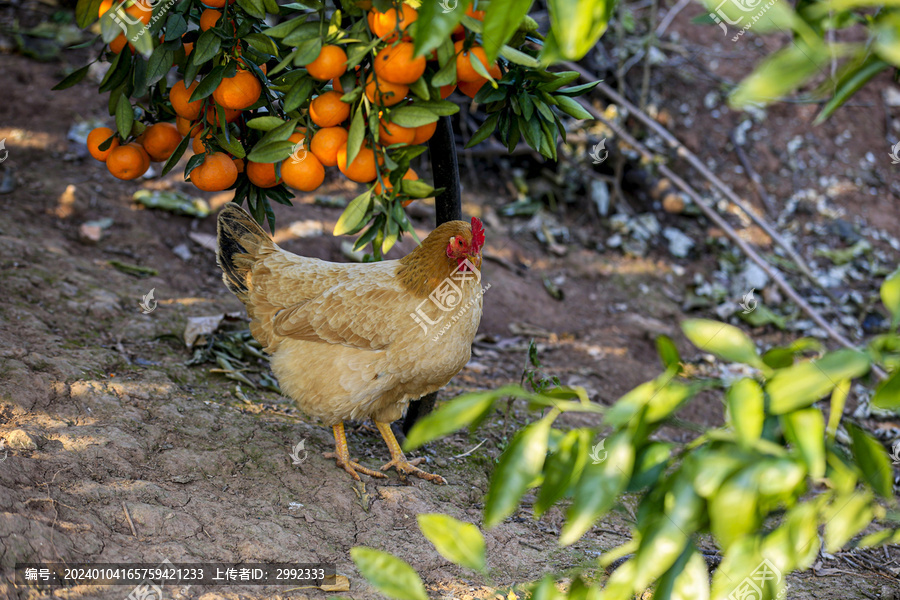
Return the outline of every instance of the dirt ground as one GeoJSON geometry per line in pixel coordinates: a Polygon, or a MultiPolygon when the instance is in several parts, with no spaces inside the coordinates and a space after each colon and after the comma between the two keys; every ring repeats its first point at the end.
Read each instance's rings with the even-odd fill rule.
{"type": "MultiPolygon", "coordinates": [[[[245,402],[230,379],[208,371],[212,365],[184,366],[191,354],[180,340],[188,317],[244,310],[222,284],[212,251],[191,240],[190,234],[215,234],[214,214],[202,220],[139,207],[130,198],[137,189],[174,189],[205,197],[215,210],[229,200],[229,194],[199,194],[177,174],[133,183],[117,181],[66,136],[72,124],[82,120],[108,120],[105,97],[89,82],[59,93],[48,91],[67,71],[84,63],[84,52],[64,52],[60,60],[40,63],[16,54],[0,54],[4,85],[0,114],[0,136],[10,154],[0,166],[0,180],[16,185],[0,199],[0,437],[7,441],[0,468],[0,598],[49,598],[14,586],[8,578],[16,562],[328,562],[351,580],[350,598],[376,598],[349,558],[349,549],[359,544],[387,550],[413,564],[434,598],[490,598],[517,582],[593,563],[597,556],[627,540],[627,522],[613,516],[573,546],[560,549],[556,542],[564,514],[556,508],[536,522],[526,506],[486,535],[490,578],[483,578],[447,563],[420,534],[415,520],[419,513],[442,512],[479,525],[489,474],[505,443],[503,417],[498,413],[476,432],[455,434],[416,453],[450,482],[440,487],[418,480],[404,486],[397,478],[355,484],[322,455],[334,446],[330,430],[306,419],[276,393],[244,388],[245,402]],[[78,231],[83,222],[113,219],[99,244],[84,241],[78,231]],[[110,266],[111,259],[152,268],[159,274],[141,279],[110,266]],[[158,309],[143,315],[138,302],[153,288],[158,309]],[[289,454],[302,440],[309,457],[296,467],[289,454]],[[183,243],[191,253],[187,260],[172,251],[183,243]]],[[[659,238],[642,258],[598,246],[614,233],[581,189],[575,202],[561,205],[557,217],[572,233],[564,255],[551,254],[525,226],[527,218],[502,216],[501,208],[515,199],[512,172],[520,168],[529,182],[541,181],[541,169],[526,158],[463,158],[464,214],[481,216],[487,227],[484,316],[472,361],[441,393],[441,398],[519,381],[531,337],[538,342],[545,373],[587,388],[593,400],[606,404],[661,371],[652,340],[661,333],[672,335],[688,358],[695,355],[679,332],[678,321],[688,316],[715,316],[708,310],[688,310],[685,301],[695,276],[716,269],[717,233],[697,217],[663,213],[640,185],[627,191],[632,206],[688,233],[698,247],[688,258],[673,258],[659,238]],[[545,278],[559,284],[565,296],[558,301],[545,290],[545,278]]],[[[900,109],[884,106],[881,94],[892,84],[885,76],[826,124],[812,128],[815,105],[783,103],[769,109],[766,121],[754,123],[745,148],[769,193],[782,205],[801,189],[817,190],[837,212],[824,214],[809,200],[783,225],[806,258],[815,263],[817,249],[849,246],[848,241],[818,234],[840,220],[858,230],[873,227],[900,237],[900,168],[886,158],[900,109]]],[[[715,37],[719,30],[690,24],[703,9],[691,5],[669,29],[679,32],[678,48],[653,72],[651,102],[669,115],[667,126],[750,203],[762,207],[729,146],[728,136],[747,116],[722,106],[721,82],[738,80],[760,56],[750,37],[736,46],[715,37]]],[[[314,195],[299,196],[293,208],[277,206],[279,245],[298,254],[342,262],[341,239],[329,235],[342,209],[327,204],[354,197],[355,187],[332,174],[314,195]]],[[[825,557],[814,572],[791,576],[788,598],[898,598],[897,578],[825,557]]],[[[173,598],[324,598],[324,591],[277,588],[195,587],[169,590],[173,598]]],[[[368,466],[379,466],[389,456],[376,431],[361,422],[348,426],[351,453],[368,466]]],[[[721,404],[707,398],[685,408],[678,416],[705,425],[721,423],[721,404]]],[[[130,589],[81,587],[54,592],[53,598],[125,598],[130,589]]],[[[411,209],[420,238],[433,226],[433,209],[426,204],[411,209]]],[[[777,344],[798,335],[769,327],[752,331],[758,339],[777,344]]],[[[879,560],[896,575],[900,551],[893,547],[879,560]]],[[[858,278],[845,286],[871,296],[876,282],[858,278]]],[[[753,227],[735,217],[731,220],[746,235],[760,239],[753,227]]],[[[7,8],[1,22],[35,17],[7,8]]],[[[871,243],[897,260],[897,250],[875,238],[871,243]]],[[[517,405],[512,426],[534,417],[517,405]]],[[[414,246],[407,238],[389,256],[400,257],[414,246]]],[[[685,431],[671,431],[673,441],[687,441],[685,431]]]]}

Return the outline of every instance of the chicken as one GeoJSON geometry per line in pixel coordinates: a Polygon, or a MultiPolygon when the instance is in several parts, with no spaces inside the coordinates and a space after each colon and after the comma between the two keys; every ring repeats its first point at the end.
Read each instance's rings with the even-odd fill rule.
{"type": "Polygon", "coordinates": [[[422,459],[407,461],[389,425],[401,417],[410,400],[417,399],[446,385],[470,359],[471,346],[482,315],[482,292],[480,276],[484,230],[480,220],[447,222],[437,227],[413,252],[401,259],[370,263],[335,263],[296,255],[279,248],[244,209],[230,202],[218,215],[218,260],[226,286],[244,303],[251,319],[250,331],[271,357],[271,365],[284,393],[304,412],[332,427],[337,450],[326,455],[358,481],[358,473],[385,478],[384,474],[351,461],[342,422],[371,418],[390,449],[391,459],[380,471],[395,468],[404,480],[410,474],[437,483],[446,483],[442,477],[417,468],[422,459]]]}

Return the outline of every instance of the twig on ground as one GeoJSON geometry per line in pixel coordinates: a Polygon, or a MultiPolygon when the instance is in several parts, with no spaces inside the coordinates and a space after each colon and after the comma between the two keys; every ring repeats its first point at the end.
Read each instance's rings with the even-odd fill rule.
{"type": "Polygon", "coordinates": [[[136,529],[133,522],[126,505],[123,500],[122,505],[125,516],[130,527],[132,533],[135,538],[137,537],[136,529]]]}
{"type": "Polygon", "coordinates": [[[665,16],[655,31],[656,37],[661,37],[666,30],[680,12],[692,2],[692,0],[679,0],[679,2],[667,12],[665,16]]]}
{"type": "Polygon", "coordinates": [[[486,443],[487,439],[484,439],[477,445],[468,451],[464,453],[457,455],[456,455],[451,458],[457,459],[465,457],[471,454],[475,451],[485,443],[486,443]]]}
{"type": "MultiPolygon", "coordinates": [[[[753,210],[729,187],[723,182],[690,150],[674,136],[671,132],[610,87],[601,81],[597,89],[661,137],[672,148],[676,150],[677,156],[685,159],[731,202],[737,206],[777,244],[782,247],[809,280],[820,289],[825,288],[813,274],[803,259],[793,248],[788,241],[775,230],[767,221],[753,210]]],[[[598,78],[574,63],[564,61],[563,66],[568,69],[578,71],[587,81],[596,81],[598,78]]]]}
{"type": "Polygon", "coordinates": [[[737,142],[736,130],[731,130],[730,137],[736,154],[748,177],[754,185],[759,196],[764,205],[769,217],[773,217],[777,216],[777,210],[773,200],[767,192],[762,184],[761,178],[752,165],[742,147],[737,142]]]}
{"type": "MultiPolygon", "coordinates": [[[[705,215],[730,238],[733,243],[749,258],[759,266],[786,295],[833,339],[847,348],[856,349],[855,345],[828,323],[784,278],[779,272],[766,261],[745,241],[737,233],[719,213],[688,184],[665,164],[660,164],[658,170],[693,200],[705,215]]],[[[582,100],[581,104],[595,119],[599,120],[616,133],[621,139],[639,152],[645,160],[653,161],[658,157],[644,145],[629,134],[620,126],[608,120],[590,104],[582,100]]],[[[877,366],[873,365],[872,370],[879,378],[885,378],[886,374],[877,366]]]]}

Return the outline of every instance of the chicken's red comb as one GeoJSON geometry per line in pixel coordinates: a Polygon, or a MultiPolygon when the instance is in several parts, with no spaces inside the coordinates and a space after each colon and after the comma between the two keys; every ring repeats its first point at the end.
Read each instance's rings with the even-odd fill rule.
{"type": "Polygon", "coordinates": [[[485,241],[485,231],[482,223],[477,217],[472,217],[471,221],[472,237],[472,244],[475,249],[480,250],[485,241]]]}

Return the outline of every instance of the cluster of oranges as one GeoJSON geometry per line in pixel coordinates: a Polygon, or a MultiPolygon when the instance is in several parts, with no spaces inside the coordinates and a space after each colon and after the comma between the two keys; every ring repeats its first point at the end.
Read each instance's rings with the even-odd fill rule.
{"type": "MultiPolygon", "coordinates": [[[[220,123],[237,123],[241,132],[247,131],[239,120],[244,112],[258,105],[263,92],[263,84],[240,54],[240,45],[232,59],[239,63],[234,75],[223,78],[209,98],[190,101],[200,82],[176,82],[169,91],[169,101],[176,116],[175,123],[154,123],[131,143],[121,143],[108,127],[92,130],[87,143],[93,157],[106,162],[109,172],[121,179],[134,179],[146,173],[151,161],[166,161],[186,136],[192,136],[192,150],[204,159],[195,159],[189,180],[202,191],[220,191],[234,186],[242,172],[256,187],[269,188],[283,183],[296,190],[310,193],[324,183],[325,167],[335,167],[348,178],[359,183],[376,183],[374,190],[378,195],[393,190],[385,164],[384,148],[423,144],[435,134],[436,122],[416,127],[404,127],[390,121],[389,108],[411,100],[410,89],[426,72],[428,58],[414,56],[414,46],[406,31],[418,18],[417,11],[406,4],[384,11],[370,10],[366,18],[372,34],[383,42],[369,66],[356,66],[352,87],[360,87],[378,118],[378,127],[348,163],[349,122],[353,106],[341,100],[346,91],[340,79],[347,71],[348,56],[339,43],[324,44],[316,58],[305,66],[309,76],[327,86],[309,101],[307,127],[297,127],[289,140],[304,150],[277,164],[252,162],[223,151],[215,133],[220,123]]],[[[440,87],[440,97],[446,99],[456,88],[472,98],[488,80],[472,64],[473,56],[494,79],[502,76],[497,63],[489,64],[484,51],[479,45],[466,45],[462,25],[454,31],[457,83],[440,87]]],[[[219,24],[226,3],[234,0],[204,0],[199,26],[203,32],[219,24]]],[[[128,43],[123,34],[109,45],[113,52],[119,53],[128,43]]],[[[148,23],[151,14],[133,6],[125,10],[148,23]]],[[[466,15],[483,20],[484,12],[468,8],[466,15]]],[[[102,0],[100,16],[109,10],[114,0],[102,0]]],[[[419,177],[409,168],[403,179],[415,180],[419,177]]],[[[186,56],[192,54],[193,43],[183,42],[186,56]]],[[[235,141],[252,147],[250,138],[235,141]]],[[[265,74],[265,63],[258,67],[265,74]]]]}
{"type": "Polygon", "coordinates": [[[113,131],[106,127],[95,128],[88,135],[87,144],[90,154],[99,161],[105,162],[110,173],[119,179],[132,180],[144,175],[150,167],[151,161],[160,162],[165,161],[171,156],[182,140],[182,135],[172,123],[157,123],[148,127],[131,143],[121,144],[113,131]]]}

